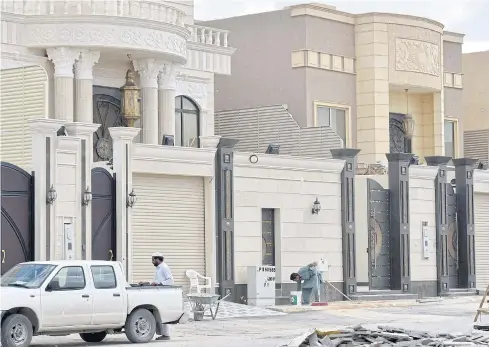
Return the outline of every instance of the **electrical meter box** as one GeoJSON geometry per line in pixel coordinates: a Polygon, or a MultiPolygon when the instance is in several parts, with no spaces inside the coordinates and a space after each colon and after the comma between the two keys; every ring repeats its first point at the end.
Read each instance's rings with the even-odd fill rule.
{"type": "Polygon", "coordinates": [[[275,304],[275,296],[276,270],[275,266],[250,266],[248,269],[247,301],[248,305],[261,307],[274,306],[275,304]]]}

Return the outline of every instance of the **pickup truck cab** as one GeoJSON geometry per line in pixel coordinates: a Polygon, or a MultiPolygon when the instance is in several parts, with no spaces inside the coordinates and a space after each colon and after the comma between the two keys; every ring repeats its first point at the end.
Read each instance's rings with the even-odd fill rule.
{"type": "Polygon", "coordinates": [[[126,284],[121,263],[105,261],[51,261],[47,262],[30,262],[18,264],[2,276],[0,289],[1,299],[1,344],[5,347],[26,347],[30,345],[33,336],[40,335],[60,336],[78,333],[85,342],[101,342],[107,334],[124,333],[132,343],[146,343],[152,340],[155,334],[161,332],[161,324],[175,324],[184,322],[183,296],[181,287],[173,286],[138,286],[126,284]]]}

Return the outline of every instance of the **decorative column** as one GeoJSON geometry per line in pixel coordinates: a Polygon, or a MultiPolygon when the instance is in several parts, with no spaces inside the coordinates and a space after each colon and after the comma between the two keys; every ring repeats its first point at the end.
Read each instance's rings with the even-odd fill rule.
{"type": "Polygon", "coordinates": [[[121,127],[110,127],[109,132],[113,141],[113,167],[116,178],[116,213],[117,223],[116,232],[117,252],[116,250],[117,260],[122,262],[126,275],[127,281],[131,280],[130,276],[132,273],[132,265],[129,259],[131,259],[131,248],[130,246],[132,242],[130,228],[131,230],[131,209],[127,205],[128,194],[132,191],[132,150],[133,140],[141,130],[137,128],[121,127]]]}
{"type": "Polygon", "coordinates": [[[356,163],[356,157],[360,150],[347,148],[340,149],[332,149],[331,152],[334,159],[344,160],[345,164],[341,178],[341,193],[342,215],[342,235],[343,275],[343,292],[347,295],[355,294],[357,285],[356,274],[356,265],[355,212],[355,195],[354,195],[356,163]]]}
{"type": "Polygon", "coordinates": [[[175,136],[175,108],[176,86],[176,66],[171,63],[165,63],[159,74],[159,92],[158,96],[159,100],[159,116],[158,139],[159,143],[163,145],[163,136],[171,136],[174,142],[175,136]]]}
{"type": "Polygon", "coordinates": [[[402,153],[390,153],[386,155],[388,162],[388,174],[390,197],[390,245],[391,267],[391,289],[406,292],[411,292],[410,243],[409,188],[409,164],[414,154],[402,153]]]}
{"type": "Polygon", "coordinates": [[[438,174],[435,181],[436,211],[436,246],[437,268],[438,295],[442,295],[441,294],[449,291],[449,283],[448,260],[449,255],[448,250],[448,230],[449,226],[447,216],[447,185],[450,184],[447,180],[447,164],[451,159],[451,157],[441,156],[429,156],[424,158],[428,166],[438,166],[438,174]]]}
{"type": "Polygon", "coordinates": [[[162,64],[154,59],[142,59],[140,60],[135,60],[133,63],[135,70],[138,71],[140,78],[140,83],[142,90],[142,115],[141,124],[142,134],[141,138],[143,143],[148,144],[160,144],[158,137],[158,75],[162,64]]]}
{"type": "Polygon", "coordinates": [[[473,176],[474,170],[474,166],[478,160],[467,158],[453,159],[455,167],[456,192],[457,210],[457,220],[459,271],[459,282],[460,288],[476,288],[475,247],[474,209],[474,180],[473,176]]]}
{"type": "Polygon", "coordinates": [[[55,150],[56,146],[57,132],[63,125],[63,121],[51,119],[35,119],[30,124],[30,128],[33,136],[32,141],[32,168],[35,173],[34,178],[34,211],[35,215],[34,230],[35,239],[34,256],[34,260],[52,260],[51,254],[55,247],[55,241],[52,237],[54,234],[55,222],[53,205],[47,204],[47,193],[52,184],[55,189],[55,176],[56,172],[55,165],[55,150]]]}
{"type": "Polygon", "coordinates": [[[215,175],[216,197],[217,253],[217,278],[219,282],[219,295],[224,296],[231,292],[230,301],[237,302],[238,297],[235,290],[234,247],[234,200],[233,179],[234,175],[233,168],[233,148],[238,142],[237,140],[221,138],[217,148],[215,167],[216,171],[215,175]]]}
{"type": "Polygon", "coordinates": [[[73,67],[80,54],[79,50],[77,49],[65,47],[58,47],[54,48],[48,48],[47,53],[50,60],[54,63],[55,69],[54,77],[55,77],[54,99],[55,105],[55,119],[64,120],[68,122],[73,122],[74,116],[74,110],[73,71],[73,67]]]}
{"type": "MultiPolygon", "coordinates": [[[[93,160],[93,133],[99,128],[99,124],[76,122],[78,123],[69,123],[65,124],[65,128],[69,136],[77,137],[81,139],[81,149],[82,155],[81,166],[81,181],[82,192],[81,202],[83,199],[83,194],[87,188],[90,191],[92,191],[91,178],[91,172],[93,160]]],[[[82,255],[82,259],[91,259],[92,251],[92,207],[90,202],[89,204],[85,206],[81,205],[81,225],[82,255]]]]}
{"type": "Polygon", "coordinates": [[[79,59],[75,64],[75,73],[76,89],[75,87],[76,98],[75,103],[76,107],[75,118],[77,122],[88,123],[93,123],[93,65],[98,62],[100,56],[100,52],[87,50],[82,50],[79,59]]]}

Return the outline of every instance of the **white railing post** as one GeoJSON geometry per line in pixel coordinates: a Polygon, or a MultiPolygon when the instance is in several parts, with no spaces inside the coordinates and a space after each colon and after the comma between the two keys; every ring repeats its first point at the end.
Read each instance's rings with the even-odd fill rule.
{"type": "Polygon", "coordinates": [[[220,40],[221,32],[220,33],[219,31],[215,33],[215,45],[220,46],[221,44],[220,40]]]}
{"type": "Polygon", "coordinates": [[[228,32],[224,32],[224,47],[228,47],[228,34],[229,34],[228,32]]]}

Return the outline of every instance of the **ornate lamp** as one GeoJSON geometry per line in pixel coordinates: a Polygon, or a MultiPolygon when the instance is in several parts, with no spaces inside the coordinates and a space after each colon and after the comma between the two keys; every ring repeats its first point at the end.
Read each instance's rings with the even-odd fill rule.
{"type": "Polygon", "coordinates": [[[129,127],[134,127],[135,122],[140,119],[140,87],[135,84],[134,77],[134,70],[129,69],[126,74],[126,81],[124,85],[120,89],[122,93],[122,107],[121,111],[122,115],[127,122],[129,127]]]}
{"type": "Polygon", "coordinates": [[[404,118],[402,123],[403,127],[403,130],[406,138],[410,139],[413,137],[414,133],[415,126],[415,122],[413,118],[409,113],[409,109],[408,104],[409,101],[408,96],[408,89],[405,89],[406,93],[406,114],[404,118]]]}
{"type": "Polygon", "coordinates": [[[312,214],[319,214],[319,213],[321,209],[321,205],[317,197],[315,201],[316,202],[314,202],[312,210],[312,214]]]}
{"type": "Polygon", "coordinates": [[[88,186],[87,187],[83,195],[82,205],[85,206],[87,206],[90,202],[92,199],[92,194],[88,186]]]}
{"type": "Polygon", "coordinates": [[[46,200],[47,200],[47,204],[52,205],[55,201],[57,198],[57,194],[56,190],[55,190],[53,185],[52,184],[49,190],[48,189],[46,200]]]}
{"type": "Polygon", "coordinates": [[[133,189],[129,195],[128,193],[127,202],[127,207],[132,208],[135,204],[137,201],[137,197],[133,189]]]}

